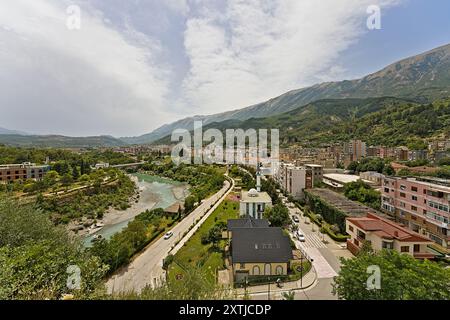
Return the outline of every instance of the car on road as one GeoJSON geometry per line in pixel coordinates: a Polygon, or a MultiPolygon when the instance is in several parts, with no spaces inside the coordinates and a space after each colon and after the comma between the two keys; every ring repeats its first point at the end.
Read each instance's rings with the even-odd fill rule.
{"type": "Polygon", "coordinates": [[[168,232],[164,235],[164,239],[166,240],[170,239],[173,235],[173,233],[174,232],[170,231],[168,232]]]}
{"type": "Polygon", "coordinates": [[[301,233],[298,231],[297,230],[296,235],[297,239],[301,242],[305,242],[305,236],[301,233]]]}
{"type": "Polygon", "coordinates": [[[296,215],[292,215],[292,219],[295,223],[299,223],[299,219],[296,215]]]}

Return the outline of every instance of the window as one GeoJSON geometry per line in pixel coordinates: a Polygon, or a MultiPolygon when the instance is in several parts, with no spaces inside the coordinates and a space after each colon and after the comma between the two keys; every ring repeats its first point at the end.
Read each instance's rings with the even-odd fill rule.
{"type": "Polygon", "coordinates": [[[365,238],[365,233],[359,230],[357,232],[357,237],[364,240],[365,238]]]}
{"type": "Polygon", "coordinates": [[[411,191],[416,192],[418,191],[417,187],[413,186],[411,187],[411,191]]]}
{"type": "Polygon", "coordinates": [[[402,253],[406,253],[409,252],[409,246],[401,246],[401,251],[402,253]]]}
{"type": "Polygon", "coordinates": [[[393,249],[393,243],[391,242],[382,241],[382,248],[385,249],[393,249]]]}
{"type": "Polygon", "coordinates": [[[271,266],[270,264],[266,264],[265,267],[265,275],[271,275],[271,266]]]}
{"type": "Polygon", "coordinates": [[[414,196],[413,194],[412,199],[413,201],[417,201],[418,200],[417,196],[414,196]]]}
{"type": "Polygon", "coordinates": [[[402,190],[406,190],[406,186],[405,185],[401,185],[400,188],[402,190]]]}
{"type": "Polygon", "coordinates": [[[413,251],[416,252],[420,252],[420,245],[418,244],[414,244],[414,246],[413,251]]]}
{"type": "Polygon", "coordinates": [[[253,268],[253,275],[260,275],[260,270],[259,266],[255,265],[253,268]]]}
{"type": "Polygon", "coordinates": [[[411,210],[416,211],[417,211],[417,207],[415,206],[411,206],[411,210]]]}
{"type": "Polygon", "coordinates": [[[404,193],[400,193],[400,197],[406,198],[406,194],[404,193]]]}
{"type": "Polygon", "coordinates": [[[349,225],[349,229],[352,233],[354,230],[354,229],[352,225],[349,225]]]}
{"type": "Polygon", "coordinates": [[[283,267],[279,265],[279,266],[276,267],[276,275],[282,275],[283,273],[283,267]]]}

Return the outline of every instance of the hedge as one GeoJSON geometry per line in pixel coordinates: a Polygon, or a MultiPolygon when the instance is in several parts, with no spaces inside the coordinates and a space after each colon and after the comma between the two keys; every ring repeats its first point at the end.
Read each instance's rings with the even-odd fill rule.
{"type": "Polygon", "coordinates": [[[347,235],[338,235],[336,234],[332,231],[327,223],[324,223],[317,219],[316,215],[309,211],[310,210],[304,210],[305,213],[311,220],[313,222],[323,229],[334,241],[340,242],[344,242],[350,237],[347,235]]]}
{"type": "Polygon", "coordinates": [[[334,224],[338,225],[339,229],[343,234],[345,231],[345,220],[347,216],[345,213],[320,199],[320,198],[309,193],[305,189],[306,201],[309,208],[316,213],[321,215],[325,221],[330,224],[334,224]]]}

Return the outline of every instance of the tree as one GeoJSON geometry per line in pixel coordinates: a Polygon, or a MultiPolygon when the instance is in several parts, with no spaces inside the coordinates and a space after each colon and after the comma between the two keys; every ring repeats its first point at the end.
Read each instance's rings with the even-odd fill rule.
{"type": "Polygon", "coordinates": [[[193,210],[194,206],[194,205],[196,201],[195,197],[191,195],[187,196],[184,203],[185,213],[189,213],[193,210]]]}
{"type": "Polygon", "coordinates": [[[356,172],[358,168],[359,163],[356,161],[351,162],[347,167],[347,170],[356,172]]]}
{"type": "Polygon", "coordinates": [[[383,174],[387,176],[391,176],[395,175],[395,171],[392,166],[392,165],[388,164],[390,165],[386,165],[383,170],[383,174]]]}
{"type": "Polygon", "coordinates": [[[74,294],[76,298],[90,298],[101,285],[101,280],[106,271],[106,266],[102,265],[98,258],[85,252],[81,243],[71,237],[63,227],[55,227],[45,214],[30,205],[21,205],[9,199],[0,199],[0,266],[0,299],[60,299],[63,294],[69,293],[74,294]],[[81,290],[72,290],[67,287],[68,269],[71,265],[79,269],[82,276],[80,284],[81,290]]]}
{"type": "Polygon", "coordinates": [[[77,167],[75,165],[72,169],[72,177],[74,181],[77,181],[80,176],[80,173],[77,167]]]}
{"type": "Polygon", "coordinates": [[[267,207],[265,211],[264,212],[264,218],[265,218],[270,222],[271,226],[278,227],[282,227],[288,225],[290,222],[289,212],[288,210],[284,205],[280,204],[276,204],[273,208],[267,207]]]}
{"type": "Polygon", "coordinates": [[[58,172],[52,170],[50,171],[49,171],[44,175],[43,182],[46,188],[48,188],[56,184],[60,177],[58,173],[58,172]]]}
{"type": "Polygon", "coordinates": [[[61,183],[65,186],[67,186],[71,184],[73,182],[73,178],[71,174],[67,173],[68,174],[64,174],[64,175],[61,179],[61,183]]]}
{"type": "Polygon", "coordinates": [[[445,157],[438,161],[439,166],[450,166],[450,157],[445,157]]]}
{"type": "Polygon", "coordinates": [[[333,293],[337,294],[340,299],[353,300],[450,300],[450,269],[446,269],[439,264],[428,260],[420,261],[409,255],[405,254],[401,254],[393,250],[383,250],[377,253],[363,253],[352,259],[341,259],[341,268],[339,274],[334,280],[333,289],[333,293]],[[370,270],[375,270],[379,267],[380,275],[380,289],[368,290],[367,285],[368,281],[371,281],[370,276],[375,274],[370,272],[370,270]]]}

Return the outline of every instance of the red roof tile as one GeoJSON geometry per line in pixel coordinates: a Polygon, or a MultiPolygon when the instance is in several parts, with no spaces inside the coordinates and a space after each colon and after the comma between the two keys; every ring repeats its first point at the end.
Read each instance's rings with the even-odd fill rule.
{"type": "Polygon", "coordinates": [[[399,241],[408,242],[432,242],[428,238],[424,237],[417,233],[411,230],[407,229],[392,221],[385,219],[373,214],[368,213],[366,217],[361,217],[347,218],[347,222],[348,221],[363,230],[373,232],[380,237],[384,239],[395,239],[399,241]]]}

